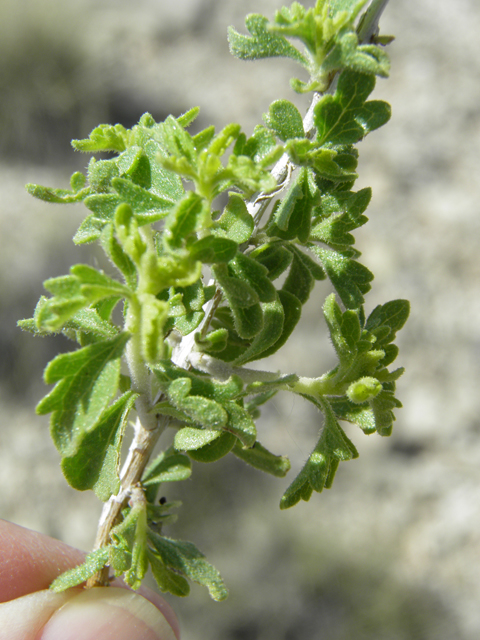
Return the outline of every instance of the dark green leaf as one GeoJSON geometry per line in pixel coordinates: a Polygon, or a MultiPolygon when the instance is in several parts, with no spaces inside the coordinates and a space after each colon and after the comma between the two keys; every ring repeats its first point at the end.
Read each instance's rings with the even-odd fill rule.
{"type": "Polygon", "coordinates": [[[376,346],[383,347],[394,340],[397,332],[402,328],[408,318],[410,309],[409,301],[400,299],[387,302],[383,305],[377,305],[368,318],[365,327],[369,331],[377,336],[376,346]],[[388,331],[382,339],[379,335],[379,329],[385,327],[388,328],[388,331]]]}
{"type": "Polygon", "coordinates": [[[375,86],[375,77],[347,70],[341,74],[334,96],[325,95],[315,108],[314,122],[317,128],[317,142],[322,145],[326,143],[337,145],[354,144],[370,132],[386,123],[390,116],[390,108],[387,103],[376,101],[368,103],[365,102],[375,86]]]}
{"type": "Polygon", "coordinates": [[[276,280],[290,265],[294,256],[291,251],[290,251],[279,242],[275,242],[271,243],[266,243],[259,247],[249,255],[268,269],[268,276],[270,280],[276,280]]]}
{"type": "Polygon", "coordinates": [[[47,384],[57,383],[53,390],[37,405],[37,413],[44,414],[52,412],[51,425],[52,438],[59,451],[66,456],[75,454],[84,434],[94,428],[106,408],[118,389],[120,370],[120,359],[130,334],[122,333],[114,339],[98,342],[73,352],[59,355],[50,362],[45,371],[44,378],[47,384]]]}
{"type": "Polygon", "coordinates": [[[271,348],[280,338],[282,334],[284,323],[284,309],[278,295],[275,301],[262,304],[263,320],[263,328],[255,337],[250,346],[235,362],[236,365],[243,365],[258,358],[263,357],[263,353],[271,348]]]}
{"type": "Polygon", "coordinates": [[[280,337],[267,349],[263,350],[261,357],[265,358],[271,355],[280,349],[287,341],[301,317],[302,305],[297,297],[287,291],[279,290],[278,295],[283,308],[283,327],[280,337]]]}
{"type": "Polygon", "coordinates": [[[324,249],[315,245],[310,245],[309,248],[316,254],[323,266],[328,276],[345,306],[350,309],[360,308],[364,302],[364,294],[368,292],[371,287],[370,283],[374,276],[365,266],[354,260],[347,258],[341,254],[336,252],[324,249]]]}
{"type": "Polygon", "coordinates": [[[271,453],[257,441],[252,448],[244,448],[238,442],[235,446],[232,451],[236,456],[255,468],[278,477],[284,477],[290,469],[290,461],[284,456],[279,456],[271,453]]]}
{"type": "Polygon", "coordinates": [[[119,468],[118,470],[123,435],[129,412],[135,401],[135,394],[128,392],[121,397],[105,411],[92,430],[85,432],[79,440],[77,452],[72,456],[63,456],[61,465],[63,473],[71,486],[80,491],[92,489],[100,500],[105,502],[120,489],[119,468]]]}
{"type": "Polygon", "coordinates": [[[191,543],[179,540],[174,540],[159,535],[149,530],[149,541],[161,558],[166,567],[208,588],[210,594],[213,599],[219,601],[223,600],[227,597],[228,592],[217,570],[209,563],[205,559],[204,555],[191,543]]]}
{"type": "Polygon", "coordinates": [[[220,433],[219,436],[200,448],[189,450],[188,455],[197,462],[208,463],[214,462],[220,459],[229,453],[233,447],[236,441],[236,437],[231,433],[225,431],[220,433]]]}
{"type": "Polygon", "coordinates": [[[261,264],[254,259],[242,253],[238,252],[233,260],[228,263],[229,271],[235,275],[237,281],[248,283],[249,286],[256,292],[259,301],[265,303],[274,301],[276,296],[276,290],[267,275],[267,269],[261,264]]]}

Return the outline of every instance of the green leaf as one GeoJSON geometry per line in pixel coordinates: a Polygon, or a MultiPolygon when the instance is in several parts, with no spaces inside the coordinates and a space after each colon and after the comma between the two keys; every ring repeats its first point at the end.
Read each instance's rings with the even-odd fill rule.
{"type": "Polygon", "coordinates": [[[81,287],[80,292],[91,302],[96,302],[102,298],[115,296],[130,297],[132,293],[131,289],[94,268],[87,265],[78,264],[71,267],[70,272],[80,283],[81,287]]]}
{"type": "Polygon", "coordinates": [[[168,569],[159,555],[151,551],[151,549],[147,549],[147,555],[153,575],[158,586],[161,591],[169,593],[176,596],[183,597],[188,596],[190,592],[190,587],[186,579],[182,576],[168,569]]]}
{"type": "Polygon", "coordinates": [[[249,214],[246,206],[241,196],[231,193],[227,204],[222,215],[214,224],[211,231],[214,235],[230,239],[239,244],[241,244],[248,241],[254,229],[254,223],[253,219],[249,214]]]}
{"type": "Polygon", "coordinates": [[[229,273],[234,274],[236,282],[247,283],[256,294],[260,302],[268,303],[274,301],[276,297],[276,292],[275,288],[267,276],[267,269],[254,259],[242,253],[238,252],[233,260],[228,263],[229,273]]]}
{"type": "Polygon", "coordinates": [[[321,248],[315,245],[308,246],[318,257],[344,305],[350,309],[355,309],[361,307],[364,303],[364,295],[369,291],[371,287],[370,283],[373,279],[373,274],[364,266],[358,262],[346,257],[339,253],[321,248]]]}
{"type": "Polygon", "coordinates": [[[252,448],[248,448],[242,447],[238,441],[232,451],[234,455],[253,467],[277,477],[284,477],[290,469],[290,462],[287,457],[273,454],[265,448],[257,441],[252,448]]]}
{"type": "Polygon", "coordinates": [[[370,332],[377,336],[376,346],[382,347],[393,341],[396,336],[396,332],[402,328],[408,318],[410,310],[410,305],[408,301],[399,299],[388,302],[383,305],[377,305],[368,318],[365,327],[370,332]],[[388,332],[382,338],[378,334],[380,328],[388,328],[388,332]]]}
{"type": "Polygon", "coordinates": [[[302,305],[297,297],[287,291],[281,290],[277,292],[283,308],[283,321],[282,332],[276,341],[268,348],[263,351],[261,355],[262,359],[268,357],[279,350],[287,341],[301,317],[302,305]]]}
{"type": "Polygon", "coordinates": [[[179,248],[184,245],[187,238],[195,231],[201,228],[205,220],[205,211],[204,200],[194,192],[189,192],[175,207],[168,216],[166,220],[164,234],[164,240],[170,248],[179,248]]]}
{"type": "Polygon", "coordinates": [[[354,244],[355,239],[349,232],[361,226],[367,222],[367,217],[362,215],[371,200],[371,189],[365,188],[355,193],[349,192],[340,192],[326,195],[322,197],[321,206],[318,211],[319,215],[314,219],[310,238],[324,243],[339,252],[354,244]]]}
{"type": "Polygon", "coordinates": [[[94,427],[79,439],[77,452],[72,456],[66,456],[62,458],[61,467],[67,481],[74,488],[81,491],[92,489],[100,500],[107,501],[111,495],[117,494],[120,488],[119,465],[122,442],[128,415],[135,401],[136,395],[131,391],[122,396],[104,412],[94,427]]]}
{"type": "Polygon", "coordinates": [[[230,276],[226,266],[218,264],[212,270],[214,276],[221,288],[232,309],[250,307],[258,303],[259,298],[257,293],[251,285],[249,280],[248,283],[237,277],[230,276]]]}
{"type": "Polygon", "coordinates": [[[313,491],[320,492],[325,488],[330,488],[339,462],[343,460],[349,460],[358,457],[358,453],[339,425],[329,404],[325,401],[318,403],[308,396],[304,396],[324,412],[325,422],[318,443],[302,469],[295,479],[285,492],[280,503],[280,508],[284,509],[292,507],[301,500],[308,501],[313,491]]]}
{"type": "Polygon", "coordinates": [[[172,200],[160,197],[150,191],[135,184],[130,180],[122,178],[114,178],[112,181],[112,186],[119,195],[122,201],[130,205],[134,211],[140,225],[145,224],[149,224],[164,218],[175,204],[172,200]]]}
{"type": "Polygon", "coordinates": [[[37,413],[44,414],[52,412],[51,425],[51,434],[57,449],[65,456],[70,456],[76,453],[84,434],[93,429],[118,389],[120,370],[120,359],[130,335],[122,332],[115,338],[98,342],[73,352],[58,355],[50,362],[45,371],[44,378],[47,384],[56,383],[54,389],[37,404],[37,413]]]}
{"type": "Polygon", "coordinates": [[[226,263],[233,259],[237,252],[238,247],[237,243],[226,238],[211,236],[207,236],[195,242],[189,247],[190,255],[193,260],[198,260],[204,264],[221,263],[226,263]]]}
{"type": "Polygon", "coordinates": [[[296,296],[302,305],[306,303],[309,297],[310,293],[314,286],[314,278],[311,271],[296,251],[293,254],[293,259],[288,276],[283,285],[282,290],[296,296]]]}
{"type": "Polygon", "coordinates": [[[256,440],[257,433],[255,425],[249,413],[239,404],[233,401],[227,401],[223,405],[228,414],[228,422],[224,429],[234,435],[244,446],[249,447],[253,446],[256,440]]]}
{"type": "Polygon", "coordinates": [[[190,579],[199,584],[207,587],[212,598],[218,601],[224,600],[227,596],[228,592],[218,572],[211,564],[206,561],[204,556],[192,543],[179,540],[174,540],[159,535],[154,532],[150,531],[148,533],[149,541],[162,560],[166,567],[190,579]]]}
{"type": "Polygon", "coordinates": [[[235,365],[242,365],[262,357],[264,352],[272,347],[280,338],[282,334],[284,323],[284,309],[278,295],[275,301],[262,304],[263,320],[263,328],[254,338],[250,346],[246,349],[242,355],[235,360],[235,365]]]}
{"type": "Polygon", "coordinates": [[[390,107],[387,103],[380,101],[365,102],[375,86],[375,77],[347,70],[340,75],[335,95],[325,95],[314,109],[314,122],[317,129],[317,142],[322,145],[327,143],[337,145],[354,144],[370,132],[386,123],[390,117],[390,107]]]}
{"type": "Polygon", "coordinates": [[[284,142],[291,138],[304,138],[305,134],[303,124],[303,119],[296,106],[286,100],[277,100],[270,105],[268,114],[264,114],[264,119],[267,126],[275,132],[276,136],[284,142]]]}
{"type": "Polygon", "coordinates": [[[58,203],[64,204],[67,203],[72,203],[82,201],[91,193],[89,187],[78,190],[69,190],[49,188],[34,184],[27,184],[25,188],[31,195],[45,202],[58,203]]]}
{"type": "Polygon", "coordinates": [[[232,433],[224,432],[219,433],[218,437],[201,447],[196,449],[189,450],[188,455],[194,460],[198,462],[207,463],[215,462],[229,453],[232,449],[236,441],[235,437],[232,433]]]}
{"type": "Polygon", "coordinates": [[[291,264],[293,257],[292,251],[290,251],[279,242],[274,242],[270,243],[265,243],[250,253],[250,257],[255,258],[255,260],[264,266],[268,269],[268,277],[271,281],[277,279],[291,264]]]}
{"type": "Polygon", "coordinates": [[[193,384],[189,378],[178,378],[169,384],[167,392],[168,396],[175,407],[187,414],[193,421],[207,428],[217,429],[226,425],[228,419],[228,415],[221,405],[213,400],[201,396],[193,395],[189,395],[193,384]]]}
{"type": "Polygon", "coordinates": [[[88,554],[85,559],[84,563],[65,572],[58,577],[51,583],[50,588],[54,592],[59,593],[81,584],[103,568],[108,563],[109,555],[109,547],[105,546],[88,554]]]}
{"type": "Polygon", "coordinates": [[[251,14],[246,17],[245,24],[251,36],[247,36],[237,33],[233,27],[229,27],[228,32],[228,36],[230,51],[232,55],[243,60],[252,60],[269,57],[288,57],[306,66],[307,62],[304,56],[282,36],[272,34],[267,28],[268,20],[260,14],[251,14]]]}
{"type": "Polygon", "coordinates": [[[165,451],[163,451],[149,464],[142,477],[142,484],[145,488],[145,494],[147,501],[152,502],[154,501],[160,485],[165,482],[175,482],[185,480],[189,478],[191,474],[191,463],[188,456],[175,452],[173,448],[170,448],[165,451]]]}
{"type": "Polygon", "coordinates": [[[158,300],[153,294],[142,294],[138,296],[141,304],[140,331],[141,348],[143,360],[150,365],[154,364],[163,356],[164,348],[164,326],[167,320],[169,307],[168,303],[158,300]]]}
{"type": "Polygon", "coordinates": [[[127,130],[120,124],[113,125],[103,124],[95,128],[90,134],[88,139],[78,140],[73,140],[72,145],[76,150],[85,152],[106,151],[114,151],[121,152],[126,149],[127,130]]]}
{"type": "Polygon", "coordinates": [[[352,403],[346,398],[329,398],[329,401],[334,412],[337,418],[356,424],[361,428],[364,433],[368,435],[376,431],[375,416],[369,404],[359,405],[352,403]]]}

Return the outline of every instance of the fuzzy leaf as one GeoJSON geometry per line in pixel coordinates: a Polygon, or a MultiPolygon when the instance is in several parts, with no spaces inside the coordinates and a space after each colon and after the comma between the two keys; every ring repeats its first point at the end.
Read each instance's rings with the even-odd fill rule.
{"type": "Polygon", "coordinates": [[[119,195],[122,201],[130,205],[134,211],[139,224],[148,224],[164,218],[175,203],[171,200],[160,197],[145,189],[135,184],[130,180],[122,178],[115,178],[111,181],[113,187],[119,195]]]}
{"type": "Polygon", "coordinates": [[[182,576],[168,569],[159,555],[151,551],[151,549],[147,549],[147,554],[150,566],[157,585],[162,592],[166,592],[176,596],[183,597],[188,596],[190,592],[190,587],[186,579],[182,576]]]}
{"type": "Polygon", "coordinates": [[[220,263],[226,263],[233,259],[237,252],[238,247],[237,243],[226,238],[211,236],[207,236],[191,244],[189,249],[192,259],[197,260],[205,264],[220,263]]]}
{"type": "Polygon", "coordinates": [[[268,20],[260,14],[251,14],[246,17],[245,24],[251,36],[247,36],[237,33],[233,27],[229,27],[228,36],[230,51],[232,55],[243,60],[252,60],[269,57],[288,57],[306,66],[307,62],[303,55],[282,36],[272,34],[267,28],[268,20]]]}
{"type": "Polygon", "coordinates": [[[56,593],[60,593],[70,588],[81,584],[103,568],[108,563],[109,555],[109,547],[105,546],[92,552],[86,556],[84,563],[63,573],[50,584],[50,589],[56,593]]]}
{"type": "Polygon", "coordinates": [[[255,442],[252,448],[246,448],[237,443],[232,451],[236,456],[255,468],[278,477],[284,477],[290,469],[290,461],[284,456],[279,456],[271,453],[258,442],[255,442]]]}
{"type": "Polygon", "coordinates": [[[227,596],[228,592],[218,572],[211,564],[206,561],[204,556],[192,543],[179,540],[174,540],[159,535],[149,530],[149,541],[162,560],[166,567],[190,579],[199,584],[207,587],[212,598],[218,601],[224,600],[227,596]]]}
{"type": "Polygon", "coordinates": [[[280,338],[282,334],[284,323],[284,310],[281,301],[277,295],[275,301],[262,304],[263,320],[263,329],[256,335],[251,344],[240,357],[235,360],[235,365],[242,365],[262,357],[264,352],[272,347],[280,338]]]}
{"type": "Polygon", "coordinates": [[[52,412],[51,425],[51,434],[57,448],[63,455],[68,456],[75,454],[85,433],[93,429],[118,389],[120,370],[120,358],[130,335],[126,333],[122,333],[114,339],[101,341],[70,353],[57,355],[45,369],[44,378],[47,384],[57,383],[54,388],[37,406],[37,413],[44,414],[52,412]]]}
{"type": "Polygon", "coordinates": [[[228,203],[221,217],[217,220],[212,228],[212,233],[217,236],[223,237],[232,240],[238,244],[241,244],[248,241],[254,229],[254,223],[253,219],[249,214],[242,198],[236,194],[230,194],[228,203]]]}
{"type": "Polygon", "coordinates": [[[193,384],[189,378],[178,378],[169,384],[167,393],[174,406],[185,413],[195,422],[205,427],[214,429],[222,427],[227,423],[228,418],[227,414],[220,404],[203,396],[189,395],[193,384]]]}
{"type": "Polygon", "coordinates": [[[364,294],[368,292],[371,287],[370,283],[373,279],[373,274],[364,266],[358,262],[346,257],[339,253],[321,248],[312,244],[309,248],[317,255],[327,274],[344,305],[350,309],[355,309],[361,307],[364,303],[364,294]]]}
{"type": "Polygon", "coordinates": [[[72,456],[66,456],[62,458],[61,466],[66,479],[73,488],[83,491],[93,489],[99,499],[105,502],[120,489],[119,468],[120,452],[127,419],[136,397],[131,391],[121,397],[105,411],[92,430],[83,434],[83,438],[79,439],[77,452],[72,456]]]}
{"type": "Polygon", "coordinates": [[[270,243],[266,243],[257,249],[251,252],[250,256],[269,270],[267,275],[270,280],[276,280],[290,265],[293,258],[293,254],[279,242],[274,242],[270,243]]]}
{"type": "Polygon", "coordinates": [[[275,132],[276,136],[284,142],[291,138],[303,138],[305,135],[303,124],[303,119],[296,106],[286,100],[277,100],[270,105],[268,114],[263,115],[266,125],[275,132]]]}
{"type": "Polygon", "coordinates": [[[358,453],[339,425],[331,408],[326,402],[319,403],[313,402],[324,411],[325,421],[318,443],[302,469],[295,479],[285,492],[280,503],[280,508],[285,509],[293,506],[301,500],[308,501],[313,491],[320,492],[325,488],[330,488],[339,461],[352,459],[358,457],[358,453]]]}
{"type": "Polygon", "coordinates": [[[228,454],[232,449],[236,441],[236,437],[231,433],[223,431],[214,439],[200,448],[192,449],[188,451],[188,455],[194,460],[198,462],[207,463],[215,462],[228,454]]]}
{"type": "Polygon", "coordinates": [[[274,301],[276,296],[276,290],[267,276],[267,269],[254,259],[239,252],[235,257],[228,265],[229,271],[235,275],[237,281],[246,282],[256,292],[259,301],[265,303],[274,301]]]}
{"type": "Polygon", "coordinates": [[[322,145],[326,143],[337,145],[343,145],[354,144],[370,132],[386,123],[390,117],[390,107],[387,103],[380,101],[365,102],[375,86],[375,77],[346,70],[340,76],[335,95],[325,95],[315,108],[314,122],[317,128],[317,142],[322,145]]]}

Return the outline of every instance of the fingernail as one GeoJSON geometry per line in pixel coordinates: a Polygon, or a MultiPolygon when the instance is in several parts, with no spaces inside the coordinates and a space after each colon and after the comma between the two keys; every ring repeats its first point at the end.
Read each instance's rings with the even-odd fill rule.
{"type": "Polygon", "coordinates": [[[109,640],[176,640],[174,632],[160,611],[150,602],[141,596],[123,588],[101,587],[82,591],[78,596],[72,598],[51,617],[40,636],[40,640],[109,640]]]}

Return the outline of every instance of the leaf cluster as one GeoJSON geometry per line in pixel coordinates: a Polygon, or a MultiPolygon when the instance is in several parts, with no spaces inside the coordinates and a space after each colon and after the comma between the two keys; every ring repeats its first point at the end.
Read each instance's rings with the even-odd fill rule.
{"type": "Polygon", "coordinates": [[[310,83],[293,82],[295,90],[323,90],[338,71],[335,92],[323,95],[313,110],[314,135],[307,134],[299,109],[286,99],[273,102],[260,125],[248,137],[235,122],[218,133],[211,126],[192,136],[188,129],[198,114],[198,108],[158,123],[147,113],[129,130],[120,125],[99,125],[86,140],[73,141],[74,148],[84,152],[113,154],[107,159],[90,159],[86,174],[74,173],[69,190],[26,185],[31,195],[52,203],[83,203],[88,211],[73,240],[78,244],[99,242],[111,265],[108,273],[84,263],[72,266],[69,274],[49,279],[31,319],[21,321],[19,326],[40,336],[61,332],[79,345],[76,350],[56,356],[45,369],[45,382],[54,386],[38,405],[38,414],[51,414],[51,432],[66,480],[77,490],[92,489],[102,501],[125,495],[122,513],[106,544],[88,556],[84,564],[60,577],[52,586],[57,591],[79,584],[106,566],[136,589],[150,566],[161,590],[186,596],[190,579],[207,587],[215,600],[227,595],[219,574],[192,544],[163,536],[162,527],[174,520],[173,504],[156,501],[163,483],[188,479],[194,462],[211,463],[231,453],[257,469],[283,478],[291,468],[287,458],[267,450],[258,439],[256,423],[261,407],[280,391],[298,394],[321,410],[325,420],[313,452],[281,498],[280,508],[288,508],[331,485],[339,462],[359,455],[339,423],[355,423],[366,433],[390,434],[398,402],[394,384],[404,369],[387,370],[399,352],[393,341],[408,317],[408,302],[398,299],[377,307],[367,317],[363,306],[374,275],[360,262],[353,232],[368,221],[364,215],[371,198],[370,189],[352,190],[357,176],[357,143],[390,119],[389,104],[368,98],[375,87],[375,75],[387,75],[387,54],[377,46],[360,44],[354,27],[364,0],[318,0],[314,8],[306,9],[297,2],[277,12],[273,23],[256,14],[247,17],[248,37],[230,30],[231,52],[244,59],[284,56],[296,60],[310,72],[310,83]],[[288,341],[317,282],[328,279],[334,292],[325,300],[324,317],[339,361],[336,367],[317,378],[247,369],[245,365],[274,354],[288,341]],[[129,422],[136,412],[137,422],[153,434],[166,425],[175,430],[173,444],[149,463],[136,486],[125,486],[120,470],[122,447],[129,422]],[[269,168],[286,153],[293,178],[282,194],[269,168]],[[265,221],[254,219],[248,207],[259,193],[272,204],[265,221]],[[300,40],[306,50],[301,53],[288,39],[300,40]],[[215,208],[222,193],[227,203],[221,211],[215,208]]]}

